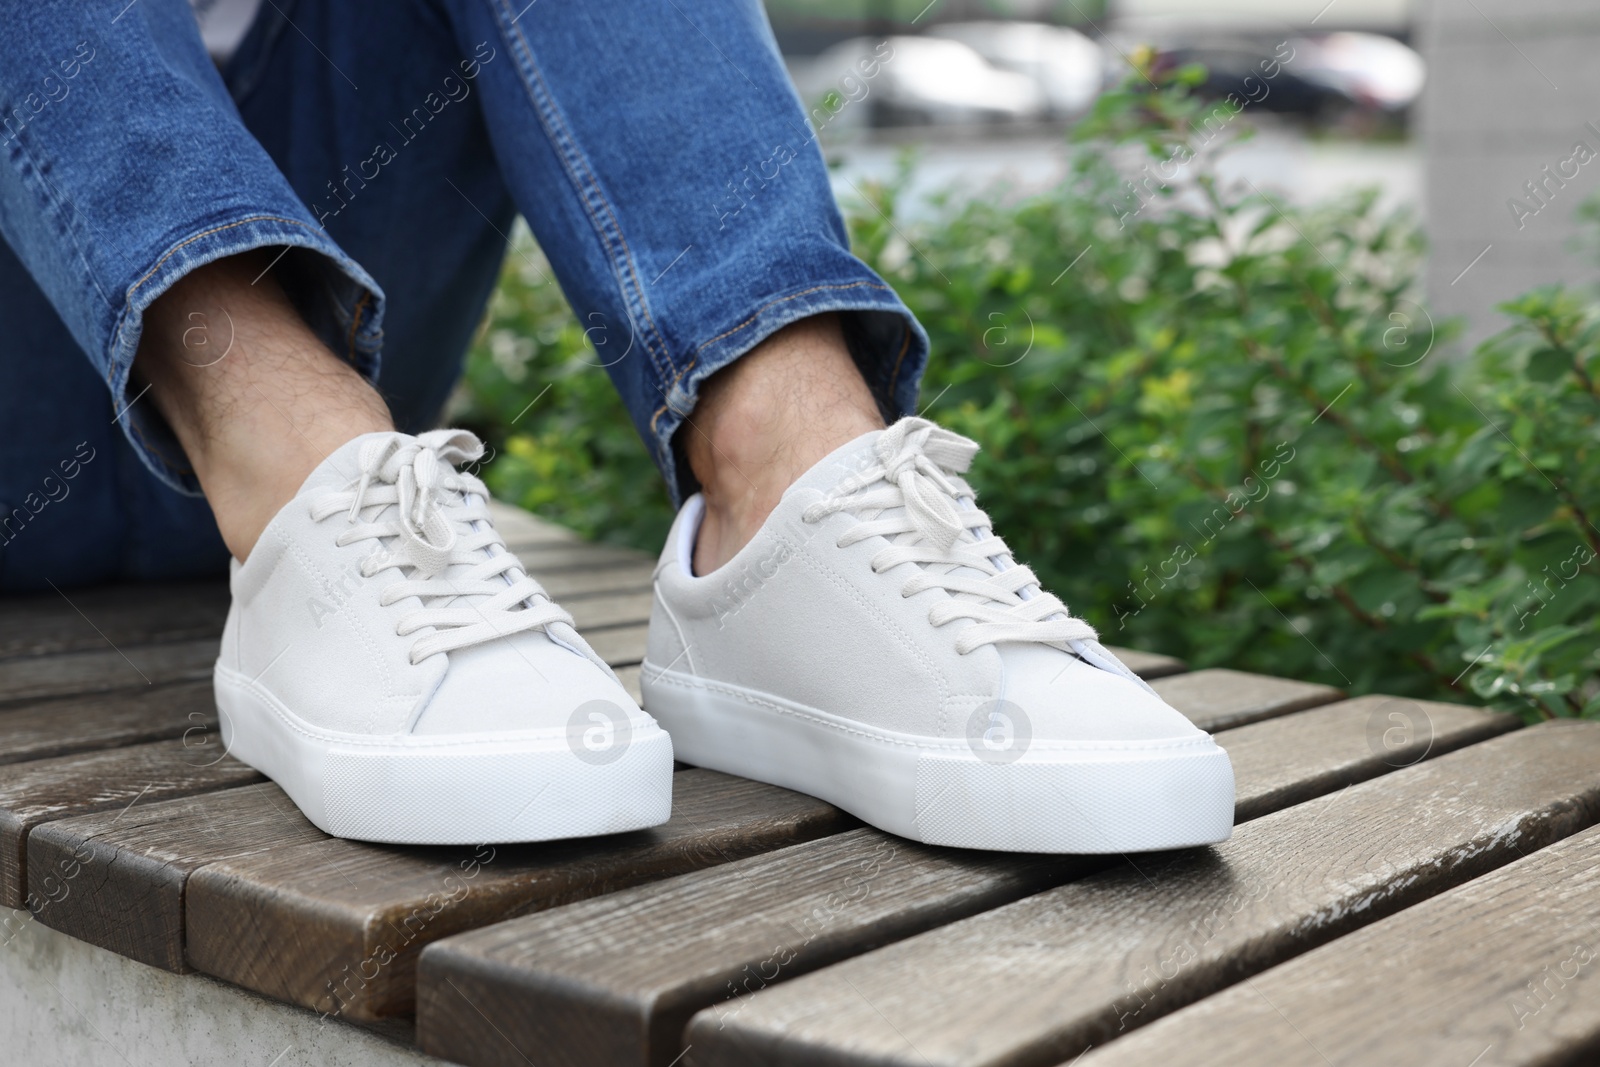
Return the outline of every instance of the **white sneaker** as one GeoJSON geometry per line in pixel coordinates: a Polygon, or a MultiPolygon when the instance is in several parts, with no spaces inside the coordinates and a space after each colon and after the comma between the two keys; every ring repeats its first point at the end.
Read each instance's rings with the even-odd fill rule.
{"type": "Polygon", "coordinates": [[[481,445],[469,432],[441,430],[419,436],[379,432],[358,437],[324,460],[267,527],[245,564],[233,563],[230,608],[214,679],[224,741],[231,754],[273,778],[316,826],[336,836],[391,843],[452,844],[536,841],[658,826],[669,818],[673,752],[668,737],[631,699],[608,667],[573,630],[571,618],[525,573],[493,527],[482,482],[453,467],[481,456],[481,445]]]}
{"type": "Polygon", "coordinates": [[[655,574],[655,601],[642,680],[645,706],[671,734],[680,760],[814,794],[883,829],[927,843],[984,849],[1084,853],[1163,849],[1223,841],[1232,831],[1235,783],[1227,754],[1097,643],[1094,631],[1012,559],[962,478],[978,445],[924,420],[908,418],[838,449],[791,486],[751,543],[717,573],[694,578],[690,559],[704,504],[694,497],[678,515],[655,574]]]}

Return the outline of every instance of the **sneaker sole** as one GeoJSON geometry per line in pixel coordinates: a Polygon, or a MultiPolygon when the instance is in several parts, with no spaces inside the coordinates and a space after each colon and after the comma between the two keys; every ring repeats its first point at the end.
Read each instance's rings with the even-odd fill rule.
{"type": "Polygon", "coordinates": [[[365,737],[324,732],[299,719],[242,675],[218,664],[213,678],[225,751],[274,780],[318,829],[337,837],[393,844],[448,845],[531,842],[607,834],[661,825],[670,817],[673,755],[670,738],[656,726],[632,732],[625,750],[601,764],[580,759],[562,734],[489,735],[465,740],[365,737]]]}
{"type": "Polygon", "coordinates": [[[677,757],[691,764],[747,777],[817,796],[884,830],[925,843],[975,849],[1048,853],[1116,853],[1189,847],[1220,842],[1230,837],[1234,812],[1234,777],[1228,755],[1208,737],[1180,741],[1047,747],[1036,743],[1010,763],[983,759],[963,741],[881,731],[762,693],[655,667],[646,660],[640,677],[646,710],[671,734],[677,757]]]}

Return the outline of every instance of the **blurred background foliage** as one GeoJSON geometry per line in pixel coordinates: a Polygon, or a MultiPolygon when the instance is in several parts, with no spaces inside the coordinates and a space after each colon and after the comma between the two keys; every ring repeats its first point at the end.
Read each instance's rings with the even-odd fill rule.
{"type": "MultiPolygon", "coordinates": [[[[1073,135],[1085,143],[1068,180],[1047,196],[950,198],[911,218],[897,209],[912,168],[845,207],[856,252],[895,285],[930,333],[934,352],[922,390],[928,416],[984,444],[970,478],[1006,540],[1108,643],[1168,652],[1191,662],[1327,682],[1348,690],[1492,704],[1531,718],[1600,714],[1600,310],[1586,293],[1542,289],[1501,308],[1514,324],[1460,361],[1439,356],[1449,324],[1432,322],[1415,293],[1423,244],[1413,218],[1378,211],[1375,193],[1293,208],[1247,183],[1225,188],[1213,168],[1217,153],[1249,131],[1189,91],[1203,71],[1147,72],[1101,98],[1073,135]]],[[[485,474],[494,492],[593,538],[657,551],[672,514],[665,494],[602,370],[605,340],[586,337],[523,234],[509,259],[453,413],[498,450],[485,474]]]]}

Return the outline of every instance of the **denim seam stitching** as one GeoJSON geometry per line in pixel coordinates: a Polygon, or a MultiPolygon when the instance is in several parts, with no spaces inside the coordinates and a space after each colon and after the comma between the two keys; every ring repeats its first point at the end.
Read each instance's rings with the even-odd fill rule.
{"type": "Polygon", "coordinates": [[[889,401],[893,404],[893,397],[898,385],[899,376],[905,356],[909,350],[912,331],[910,327],[906,325],[903,329],[903,340],[889,379],[888,387],[889,401]]]}
{"type": "MultiPolygon", "coordinates": [[[[750,326],[768,309],[778,304],[824,290],[841,290],[865,287],[892,292],[889,286],[874,282],[862,280],[850,283],[821,285],[770,300],[762,305],[743,322],[696,346],[695,351],[696,355],[672,381],[667,390],[663,390],[664,398],[698,362],[699,356],[709,346],[750,326]]],[[[661,416],[671,408],[669,400],[661,405],[653,414],[650,425],[652,433],[658,432],[658,423],[661,416]]],[[[909,344],[910,332],[908,328],[902,347],[901,360],[909,344]]],[[[898,358],[894,374],[898,376],[899,364],[898,358]]]]}
{"type": "Polygon", "coordinates": [[[769,307],[823,290],[840,290],[866,287],[889,291],[889,287],[875,282],[862,280],[844,284],[832,284],[820,285],[781,297],[775,298],[762,305],[743,322],[702,343],[695,348],[696,355],[703,352],[705,348],[752,325],[769,307]]]}
{"type": "Polygon", "coordinates": [[[192,466],[188,467],[182,466],[167,456],[163,450],[157,447],[141,430],[138,423],[130,418],[127,425],[132,434],[138,439],[138,443],[146,452],[160,460],[162,464],[175,473],[185,476],[193,476],[194,472],[192,466]]]}
{"type": "MultiPolygon", "coordinates": [[[[658,391],[662,393],[664,400],[663,404],[655,411],[651,418],[650,427],[652,433],[658,432],[658,423],[660,416],[672,408],[670,396],[671,390],[675,389],[684,376],[691,372],[698,362],[698,354],[676,375],[666,388],[657,385],[658,391]]],[[[681,416],[687,419],[687,412],[681,416]]]]}
{"type": "Polygon", "coordinates": [[[192,236],[170,248],[144,276],[130,286],[126,294],[129,297],[159,271],[163,264],[180,250],[193,242],[221,231],[257,221],[277,221],[301,226],[307,229],[313,229],[300,221],[272,215],[257,215],[219,225],[192,236]]]}
{"type": "MultiPolygon", "coordinates": [[[[274,215],[258,215],[217,226],[190,237],[172,247],[139,279],[128,288],[125,295],[124,313],[112,341],[113,352],[120,347],[120,339],[127,321],[126,304],[131,301],[133,294],[154,276],[169,259],[187,245],[213,234],[253,222],[272,221],[296,225],[315,233],[323,233],[301,221],[274,215]]],[[[174,462],[143,433],[136,421],[129,419],[127,426],[147,453],[159,459],[164,466],[180,476],[193,476],[193,467],[186,467],[174,462]]],[[[352,316],[350,361],[354,362],[354,344],[361,313],[371,294],[364,292],[352,316]]],[[[106,372],[106,380],[109,385],[115,378],[116,366],[114,359],[106,372]]]]}
{"type": "MultiPolygon", "coordinates": [[[[584,155],[554,107],[553,99],[533,58],[531,47],[521,27],[512,23],[519,46],[507,38],[505,42],[520,59],[519,69],[525,70],[524,84],[547,136],[556,148],[585,212],[601,238],[615,271],[620,275],[622,267],[632,280],[632,288],[618,276],[618,286],[630,311],[642,315],[654,340],[646,338],[644,343],[659,376],[664,377],[672,370],[672,359],[647,304],[632,253],[609,199],[604,195],[584,155]],[[601,220],[590,202],[591,196],[604,210],[610,221],[601,220]],[[623,246],[619,255],[613,247],[613,239],[623,246]],[[582,177],[575,171],[580,168],[584,172],[582,177]]],[[[510,14],[504,0],[496,8],[503,14],[510,14]]],[[[501,32],[505,36],[508,24],[502,23],[501,32]]]]}
{"type": "Polygon", "coordinates": [[[370,300],[371,296],[370,292],[364,291],[353,309],[347,344],[348,350],[346,361],[352,365],[356,364],[357,356],[356,350],[357,336],[362,314],[370,300]]]}
{"type": "MultiPolygon", "coordinates": [[[[126,303],[131,303],[133,294],[154,276],[168,260],[183,248],[212,234],[254,222],[271,221],[296,225],[315,233],[324,233],[301,221],[273,215],[258,215],[223,224],[194,235],[172,247],[152,266],[148,272],[126,290],[124,311],[113,340],[113,349],[120,347],[120,338],[127,321],[126,303]]],[[[114,378],[115,361],[105,377],[108,383],[114,378]]]]}

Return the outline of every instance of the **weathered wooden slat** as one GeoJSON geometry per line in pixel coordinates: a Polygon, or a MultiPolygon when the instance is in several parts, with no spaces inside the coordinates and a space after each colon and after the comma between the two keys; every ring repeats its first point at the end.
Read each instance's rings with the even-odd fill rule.
{"type": "Polygon", "coordinates": [[[651,589],[653,565],[632,564],[599,569],[572,571],[530,569],[530,573],[553,598],[564,605],[569,598],[616,592],[647,591],[651,589]]]}
{"type": "Polygon", "coordinates": [[[576,533],[564,527],[540,518],[517,506],[492,499],[488,503],[488,508],[497,529],[508,544],[526,545],[556,542],[577,542],[581,540],[576,533]]]}
{"type": "Polygon", "coordinates": [[[641,669],[640,665],[636,665],[614,669],[624,688],[636,703],[642,703],[642,696],[640,684],[641,669]]]}
{"type": "Polygon", "coordinates": [[[188,879],[185,905],[188,960],[195,968],[266,994],[346,1018],[365,1019],[411,1011],[414,1002],[416,957],[424,945],[440,937],[514,916],[831,834],[858,824],[815,798],[709,771],[693,770],[676,775],[672,821],[653,830],[541,845],[472,849],[384,848],[332,838],[199,867],[188,879]]]}
{"type": "Polygon", "coordinates": [[[173,738],[177,738],[194,750],[210,744],[212,751],[221,750],[212,684],[207,680],[160,687],[142,687],[134,691],[61,698],[0,709],[0,765],[173,738]]]}
{"type": "Polygon", "coordinates": [[[1591,829],[1281,965],[1119,1039],[1077,1062],[1083,1067],[1214,1064],[1223,1048],[1230,1067],[1319,1067],[1389,1063],[1452,1065],[1456,1067],[1600,1062],[1600,971],[1596,932],[1600,930],[1600,829],[1591,829]]]}
{"type": "MultiPolygon", "coordinates": [[[[210,680],[219,642],[215,637],[155,645],[130,643],[113,648],[101,640],[97,649],[0,661],[0,714],[6,706],[53,697],[169,685],[175,681],[210,680]]],[[[585,635],[607,661],[635,665],[645,654],[645,632],[650,613],[650,592],[573,599],[570,608],[580,627],[603,627],[585,635]],[[643,616],[638,616],[639,603],[643,603],[643,616]],[[608,621],[631,622],[621,626],[608,621]]],[[[578,581],[585,573],[563,570],[562,581],[578,581]]]]}
{"type": "Polygon", "coordinates": [[[190,874],[204,864],[327,839],[277,786],[269,782],[154,803],[143,803],[127,811],[110,811],[47,822],[34,827],[27,844],[30,893],[40,902],[35,915],[42,922],[75,937],[151,965],[178,972],[193,970],[184,961],[183,889],[190,874]],[[79,882],[52,896],[59,875],[77,862],[93,871],[79,882]]]}
{"type": "MultiPolygon", "coordinates": [[[[70,653],[0,662],[0,714],[5,706],[68,695],[131,689],[211,678],[219,641],[205,640],[70,653]]],[[[597,629],[585,635],[601,656],[614,664],[631,664],[643,660],[646,623],[597,629]]]]}
{"type": "Polygon", "coordinates": [[[648,626],[643,623],[630,626],[608,628],[585,633],[584,637],[597,654],[613,667],[638,664],[643,660],[646,646],[648,626]]]}
{"type": "Polygon", "coordinates": [[[688,1064],[1055,1064],[1326,941],[1452,887],[1600,820],[1600,724],[1561,722],[1524,729],[1243,825],[1229,842],[1209,849],[1150,856],[920,935],[696,1015],[687,1029],[688,1064]]]}
{"type": "Polygon", "coordinates": [[[107,650],[111,648],[219,637],[230,601],[227,586],[222,580],[142,585],[122,585],[7,595],[0,599],[0,660],[72,652],[107,650]]]}
{"type": "Polygon", "coordinates": [[[1213,732],[1336,701],[1344,694],[1333,687],[1219,668],[1210,668],[1158,679],[1152,686],[1170,705],[1182,712],[1200,728],[1213,732]]]}
{"type": "Polygon", "coordinates": [[[647,624],[650,618],[653,595],[647,590],[634,592],[606,593],[588,597],[570,598],[560,603],[573,615],[576,627],[587,637],[591,631],[604,627],[647,624]]]}
{"type": "Polygon", "coordinates": [[[1237,819],[1250,819],[1486,739],[1516,728],[1518,720],[1511,715],[1451,704],[1376,695],[1369,695],[1227,730],[1213,735],[1228,752],[1241,786],[1237,793],[1237,819]]]}
{"type": "Polygon", "coordinates": [[[30,891],[41,900],[55,900],[36,916],[49,925],[77,938],[155,966],[180,973],[192,971],[185,958],[184,892],[189,874],[207,864],[326,839],[275,784],[265,783],[164,801],[144,802],[127,812],[111,811],[39,823],[28,836],[27,850],[30,891]],[[74,860],[92,862],[101,874],[73,895],[59,894],[53,874],[71,867],[74,860]]]}
{"type": "MultiPolygon", "coordinates": [[[[447,938],[426,950],[418,975],[418,1042],[429,1052],[472,1066],[520,1062],[521,1056],[549,1065],[664,1065],[681,1054],[683,1027],[694,1012],[739,993],[773,984],[880,945],[1021,897],[1115,862],[1093,857],[1035,857],[927,848],[871,830],[861,830],[447,938]]],[[[1240,818],[1252,817],[1515,726],[1514,718],[1473,709],[1431,704],[1433,730],[1407,748],[1374,752],[1368,745],[1369,708],[1383,703],[1361,699],[1273,719],[1217,735],[1220,744],[1234,752],[1240,818]]],[[[1259,692],[1246,686],[1240,704],[1255,704],[1259,692]]],[[[1212,706],[1227,712],[1222,696],[1212,706]]]]}
{"type": "Polygon", "coordinates": [[[603,545],[578,542],[574,543],[554,543],[508,546],[518,558],[537,578],[542,572],[567,571],[582,571],[620,566],[653,565],[654,559],[634,550],[603,545]]]}
{"type": "MultiPolygon", "coordinates": [[[[137,664],[134,646],[211,639],[220,635],[229,605],[229,592],[225,579],[185,582],[119,585],[12,594],[0,598],[0,660],[75,652],[97,652],[123,648],[137,664]]],[[[540,572],[612,566],[620,562],[648,568],[652,563],[648,554],[612,546],[586,544],[567,531],[510,506],[491,504],[498,525],[514,552],[540,572]]],[[[603,615],[621,608],[622,614],[612,618],[598,617],[578,625],[607,625],[648,620],[649,604],[646,598],[642,615],[637,613],[637,602],[597,606],[603,615]]],[[[0,699],[11,695],[0,690],[0,699]]]]}
{"type": "Polygon", "coordinates": [[[149,802],[262,781],[262,775],[230,757],[217,757],[215,749],[185,747],[181,740],[169,740],[98,752],[0,765],[0,906],[23,907],[27,880],[25,856],[28,833],[41,823],[74,815],[109,810],[127,810],[140,801],[149,802]]]}
{"type": "Polygon", "coordinates": [[[1106,646],[1130,669],[1146,681],[1181,673],[1188,669],[1184,662],[1174,657],[1137,650],[1106,646]]]}
{"type": "Polygon", "coordinates": [[[1108,864],[1105,857],[1045,857],[939,849],[863,829],[446,938],[424,950],[418,973],[417,1040],[423,1049],[452,1062],[476,1065],[534,1062],[546,1067],[668,1064],[680,1053],[682,1028],[698,1009],[899,938],[1001,904],[1108,864]]]}
{"type": "Polygon", "coordinates": [[[0,661],[0,714],[5,706],[68,695],[131,689],[211,678],[220,640],[210,638],[165,644],[136,645],[0,661]]]}

